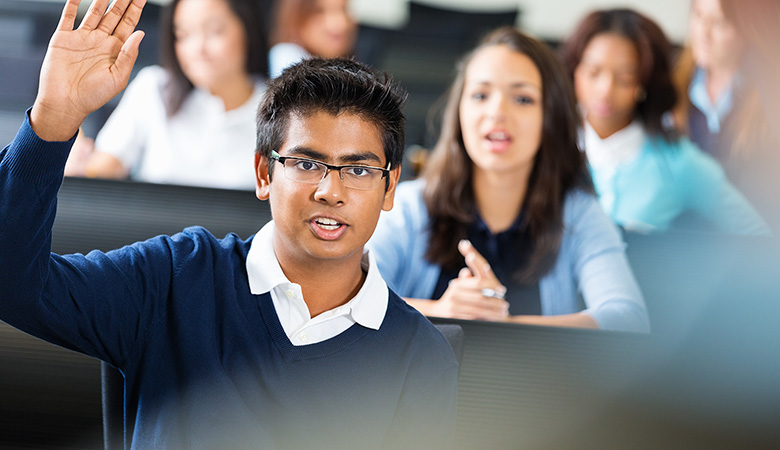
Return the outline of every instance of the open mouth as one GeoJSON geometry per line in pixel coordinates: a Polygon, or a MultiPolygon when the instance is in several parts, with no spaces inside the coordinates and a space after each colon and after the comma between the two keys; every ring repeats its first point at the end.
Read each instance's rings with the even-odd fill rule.
{"type": "Polygon", "coordinates": [[[511,136],[507,133],[503,131],[492,131],[486,135],[485,134],[485,139],[488,145],[490,150],[494,152],[502,152],[507,150],[510,146],[512,142],[511,136]]]}
{"type": "Polygon", "coordinates": [[[313,221],[320,227],[326,230],[331,231],[336,230],[344,224],[338,222],[335,220],[327,218],[318,218],[313,221]]]}
{"type": "Polygon", "coordinates": [[[486,137],[489,141],[494,142],[506,142],[510,141],[510,138],[508,134],[504,132],[500,131],[496,131],[489,133],[486,137]]]}

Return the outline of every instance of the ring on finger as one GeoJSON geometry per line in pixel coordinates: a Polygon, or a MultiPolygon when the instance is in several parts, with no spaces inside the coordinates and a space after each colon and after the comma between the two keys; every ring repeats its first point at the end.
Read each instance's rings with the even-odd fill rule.
{"type": "Polygon", "coordinates": [[[498,290],[487,288],[485,288],[481,290],[481,294],[486,297],[488,297],[500,299],[504,299],[505,297],[505,290],[498,290]]]}

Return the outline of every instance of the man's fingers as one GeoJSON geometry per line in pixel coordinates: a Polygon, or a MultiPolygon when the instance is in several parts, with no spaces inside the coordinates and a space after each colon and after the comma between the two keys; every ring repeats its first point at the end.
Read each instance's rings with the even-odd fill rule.
{"type": "Polygon", "coordinates": [[[128,81],[139,52],[140,43],[144,36],[144,32],[139,30],[131,35],[124,43],[114,64],[116,71],[116,76],[122,80],[122,84],[126,85],[128,81]]]}
{"type": "Polygon", "coordinates": [[[79,28],[87,30],[92,30],[96,28],[100,22],[105,12],[109,0],[93,0],[93,1],[79,28]]]}
{"type": "Polygon", "coordinates": [[[57,27],[57,31],[72,31],[73,29],[78,12],[78,7],[81,0],[68,0],[64,8],[57,27]]]}
{"type": "Polygon", "coordinates": [[[125,41],[133,32],[138,23],[144,6],[147,0],[132,0],[125,11],[119,22],[113,30],[113,34],[122,41],[125,41]]]}

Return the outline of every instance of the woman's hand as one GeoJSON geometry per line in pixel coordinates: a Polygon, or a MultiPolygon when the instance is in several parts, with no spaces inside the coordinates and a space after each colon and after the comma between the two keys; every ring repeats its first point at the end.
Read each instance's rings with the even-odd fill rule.
{"type": "Polygon", "coordinates": [[[74,135],[87,115],[105,104],[125,87],[138,54],[138,48],[144,33],[134,30],[146,0],[116,0],[111,9],[105,11],[110,0],[94,0],[80,26],[73,30],[80,0],[68,0],[56,30],[50,42],[42,65],[38,93],[31,114],[31,124],[35,132],[44,140],[55,141],[68,140],[74,135]]]}
{"type": "Polygon", "coordinates": [[[428,315],[439,317],[446,317],[462,319],[485,320],[497,321],[505,319],[508,315],[509,304],[502,297],[507,290],[496,277],[487,261],[473,246],[468,240],[462,240],[457,247],[465,259],[467,267],[462,269],[457,278],[452,280],[447,289],[439,300],[431,303],[428,315]]]}

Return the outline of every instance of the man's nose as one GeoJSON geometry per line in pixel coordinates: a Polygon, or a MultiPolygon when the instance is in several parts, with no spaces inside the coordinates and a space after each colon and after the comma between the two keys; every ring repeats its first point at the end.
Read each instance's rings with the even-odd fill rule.
{"type": "Polygon", "coordinates": [[[346,191],[340,171],[328,169],[326,173],[319,183],[315,192],[315,199],[319,201],[324,201],[330,204],[344,203],[346,196],[346,191]]]}

